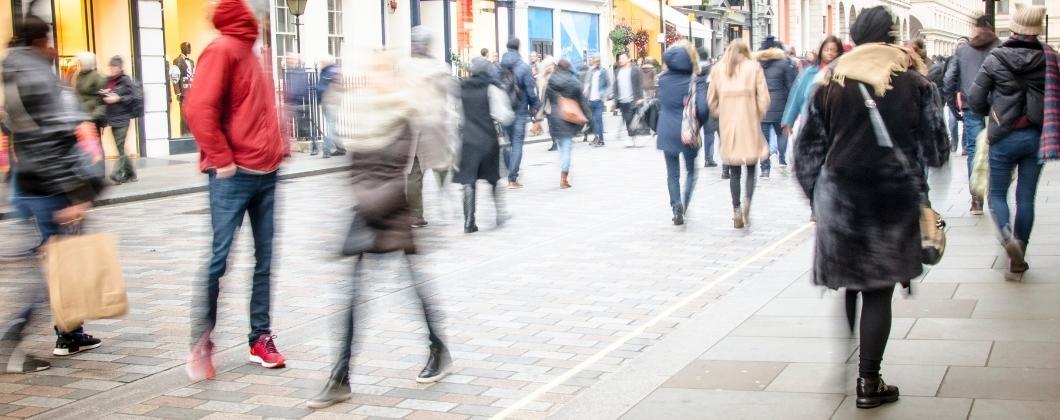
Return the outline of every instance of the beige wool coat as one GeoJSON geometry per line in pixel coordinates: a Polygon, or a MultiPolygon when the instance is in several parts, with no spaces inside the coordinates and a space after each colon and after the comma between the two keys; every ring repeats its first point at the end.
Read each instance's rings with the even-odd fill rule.
{"type": "Polygon", "coordinates": [[[739,64],[736,72],[732,78],[728,77],[726,66],[720,63],[713,67],[707,95],[711,111],[719,118],[719,147],[721,159],[727,165],[753,165],[768,157],[769,147],[761,129],[761,122],[770,104],[770,95],[763,71],[759,63],[753,60],[745,60],[739,64]]]}

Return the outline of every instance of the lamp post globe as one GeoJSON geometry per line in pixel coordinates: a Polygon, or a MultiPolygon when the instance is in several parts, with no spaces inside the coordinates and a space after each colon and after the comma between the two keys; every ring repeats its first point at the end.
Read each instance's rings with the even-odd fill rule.
{"type": "Polygon", "coordinates": [[[300,16],[304,14],[306,5],[308,0],[286,0],[286,2],[289,13],[295,17],[296,35],[296,44],[297,52],[301,55],[301,46],[300,27],[301,25],[300,20],[300,16]]]}
{"type": "Polygon", "coordinates": [[[298,17],[304,14],[306,5],[308,0],[287,0],[286,3],[290,13],[294,16],[298,17]]]}

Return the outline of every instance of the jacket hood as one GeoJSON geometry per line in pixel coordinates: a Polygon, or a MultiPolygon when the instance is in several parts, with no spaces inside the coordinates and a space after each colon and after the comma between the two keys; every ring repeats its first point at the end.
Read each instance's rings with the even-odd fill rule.
{"type": "Polygon", "coordinates": [[[221,0],[215,9],[212,21],[216,29],[223,35],[234,37],[252,44],[257,40],[258,34],[258,22],[244,0],[221,0]]]}
{"type": "Polygon", "coordinates": [[[993,31],[985,30],[981,30],[973,37],[969,41],[969,45],[976,49],[982,49],[988,47],[992,45],[998,41],[998,37],[993,31]]]}
{"type": "Polygon", "coordinates": [[[663,61],[666,65],[668,70],[681,73],[687,73],[691,74],[693,72],[692,63],[687,51],[683,48],[677,48],[671,47],[664,52],[663,61]]]}
{"type": "Polygon", "coordinates": [[[754,53],[754,58],[758,61],[766,62],[767,61],[773,61],[780,60],[788,58],[787,57],[786,53],[782,50],[778,48],[768,48],[770,49],[761,50],[754,53]]]}
{"type": "Polygon", "coordinates": [[[1011,69],[1017,74],[1021,74],[1034,71],[1042,68],[1045,64],[1045,56],[1043,52],[1040,48],[1026,47],[1021,47],[1022,44],[1015,44],[1010,40],[1004,47],[993,50],[993,55],[1006,66],[1011,69]]]}
{"type": "Polygon", "coordinates": [[[508,50],[502,57],[500,63],[502,67],[509,69],[514,69],[522,60],[521,56],[519,55],[518,51],[514,50],[508,50]]]}

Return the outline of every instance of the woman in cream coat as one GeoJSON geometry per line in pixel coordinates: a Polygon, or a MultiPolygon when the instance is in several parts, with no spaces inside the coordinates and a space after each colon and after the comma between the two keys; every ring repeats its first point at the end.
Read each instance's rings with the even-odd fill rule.
{"type": "Polygon", "coordinates": [[[769,106],[770,96],[762,68],[751,56],[747,43],[740,38],[730,43],[721,62],[714,66],[711,72],[711,82],[708,88],[708,99],[711,110],[716,110],[719,120],[719,144],[721,159],[728,166],[734,214],[734,227],[738,229],[749,223],[750,206],[756,182],[755,167],[763,159],[768,158],[769,149],[760,124],[769,106]],[[741,174],[746,169],[746,197],[741,204],[741,174]]]}

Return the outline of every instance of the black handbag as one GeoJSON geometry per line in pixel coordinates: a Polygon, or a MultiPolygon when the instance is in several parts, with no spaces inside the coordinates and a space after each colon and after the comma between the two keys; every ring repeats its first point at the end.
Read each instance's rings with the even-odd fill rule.
{"type": "Polygon", "coordinates": [[[354,215],[340,253],[344,256],[353,256],[360,255],[367,252],[373,248],[375,243],[376,237],[375,231],[369,226],[366,218],[359,212],[354,209],[354,215]]]}

